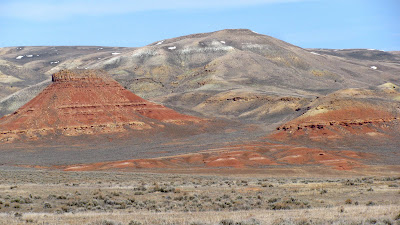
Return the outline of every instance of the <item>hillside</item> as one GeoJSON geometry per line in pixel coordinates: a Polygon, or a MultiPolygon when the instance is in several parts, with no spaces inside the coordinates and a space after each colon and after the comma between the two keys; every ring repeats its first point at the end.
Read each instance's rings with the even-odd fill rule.
{"type": "MultiPolygon", "coordinates": [[[[188,168],[194,165],[201,167],[251,167],[305,165],[327,165],[339,169],[350,169],[369,164],[385,164],[398,165],[400,101],[399,85],[400,66],[398,53],[367,49],[304,49],[266,35],[259,34],[245,29],[236,29],[196,34],[163,40],[138,48],[80,47],[24,47],[4,48],[0,49],[0,97],[0,115],[8,115],[3,120],[30,118],[29,124],[42,125],[36,129],[44,129],[53,117],[62,119],[54,122],[61,130],[71,125],[80,119],[74,116],[62,117],[59,109],[29,117],[16,118],[14,111],[27,113],[33,107],[21,107],[37,95],[52,83],[51,74],[67,69],[101,70],[111,75],[115,87],[133,92],[140,101],[153,102],[157,109],[165,106],[178,115],[186,114],[185,118],[206,118],[215,122],[210,126],[192,130],[188,128],[180,130],[174,125],[157,134],[144,133],[133,138],[128,135],[122,136],[112,133],[104,132],[97,138],[86,136],[74,138],[61,138],[58,143],[50,143],[37,136],[38,142],[3,146],[8,155],[1,163],[32,164],[40,155],[40,165],[50,166],[59,164],[95,168],[100,165],[105,169],[115,165],[142,165],[140,159],[150,159],[161,168],[179,168],[183,165],[188,168]],[[96,152],[96,158],[83,150],[90,149],[96,152]],[[14,151],[17,147],[24,150],[26,154],[14,151]],[[83,165],[108,161],[109,164],[83,165]],[[52,115],[45,121],[42,115],[52,115]],[[70,156],[69,151],[74,151],[75,157],[70,156]],[[254,157],[262,160],[256,163],[254,157]],[[79,146],[79,150],[71,146],[79,146]]],[[[118,115],[153,127],[165,122],[135,114],[114,108],[105,117],[115,125],[121,122],[118,115]]],[[[103,93],[92,86],[100,99],[107,99],[114,90],[103,93]]],[[[44,99],[37,96],[45,107],[58,103],[50,98],[44,99]]],[[[111,98],[100,103],[116,106],[120,100],[111,98]]],[[[24,130],[27,123],[21,121],[19,130],[24,130]]],[[[89,90],[81,91],[73,94],[80,97],[89,90]]],[[[91,127],[97,120],[85,120],[91,127]]],[[[90,129],[85,135],[98,132],[90,129]]],[[[66,93],[60,92],[60,100],[66,93]]],[[[9,125],[1,124],[7,130],[9,125]]]]}
{"type": "Polygon", "coordinates": [[[152,103],[141,98],[125,89],[105,73],[100,71],[86,70],[62,70],[52,75],[52,84],[47,87],[37,96],[14,113],[0,119],[0,142],[11,142],[20,138],[38,139],[49,134],[55,134],[59,133],[63,135],[72,136],[84,134],[95,134],[121,132],[127,130],[153,130],[165,127],[165,123],[170,123],[182,125],[188,123],[198,123],[203,120],[199,118],[180,114],[166,107],[152,103]]]}
{"type": "Polygon", "coordinates": [[[112,75],[123,86],[142,97],[186,111],[215,116],[270,123],[278,123],[293,118],[296,109],[304,107],[317,98],[341,89],[354,88],[373,88],[388,82],[398,84],[399,67],[397,54],[375,50],[321,50],[303,49],[271,37],[255,33],[249,30],[223,30],[210,33],[196,34],[159,41],[140,48],[71,47],[23,47],[2,49],[1,59],[4,65],[0,70],[7,78],[8,83],[4,83],[0,96],[4,97],[0,104],[0,115],[11,113],[35,96],[47,83],[39,83],[50,78],[51,74],[61,69],[87,68],[103,69],[112,75]],[[28,57],[37,54],[41,56],[28,57]]]}

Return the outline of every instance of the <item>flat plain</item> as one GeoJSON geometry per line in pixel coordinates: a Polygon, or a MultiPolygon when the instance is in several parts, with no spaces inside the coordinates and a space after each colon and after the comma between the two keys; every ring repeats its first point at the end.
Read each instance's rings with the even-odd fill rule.
{"type": "Polygon", "coordinates": [[[280,174],[225,174],[221,175],[164,173],[98,172],[74,172],[44,171],[28,169],[18,170],[3,170],[0,176],[0,224],[7,224],[399,224],[400,202],[400,176],[351,176],[343,177],[343,175],[299,177],[289,175],[285,177],[280,174]]]}

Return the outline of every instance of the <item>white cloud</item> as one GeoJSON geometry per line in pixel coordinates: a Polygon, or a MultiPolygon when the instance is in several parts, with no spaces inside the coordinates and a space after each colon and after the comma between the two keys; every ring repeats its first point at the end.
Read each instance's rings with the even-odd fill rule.
{"type": "Polygon", "coordinates": [[[51,19],[56,20],[81,15],[93,16],[94,15],[106,15],[130,13],[143,11],[160,10],[167,10],[202,9],[222,9],[246,6],[251,6],[265,4],[270,4],[294,2],[304,1],[306,0],[217,0],[219,1],[211,0],[157,0],[139,1],[135,0],[131,1],[127,0],[101,0],[93,1],[88,0],[52,1],[48,0],[42,1],[36,0],[26,1],[10,1],[0,3],[0,16],[4,17],[24,19],[35,20],[46,20],[51,19]]]}

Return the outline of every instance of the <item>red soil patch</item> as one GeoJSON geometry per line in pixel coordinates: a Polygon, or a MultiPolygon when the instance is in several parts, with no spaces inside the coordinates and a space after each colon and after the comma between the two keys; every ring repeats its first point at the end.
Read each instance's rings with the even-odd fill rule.
{"type": "Polygon", "coordinates": [[[374,108],[370,107],[361,108],[359,107],[355,107],[351,108],[348,108],[330,111],[303,118],[297,120],[297,122],[302,123],[312,123],[316,121],[321,121],[341,123],[360,123],[367,121],[390,120],[394,118],[392,114],[383,110],[378,110],[374,108]]]}
{"type": "Polygon", "coordinates": [[[340,151],[324,151],[320,149],[314,149],[308,148],[296,147],[276,154],[278,161],[285,162],[289,164],[297,165],[308,164],[308,165],[315,164],[320,164],[334,167],[335,169],[342,170],[348,170],[361,165],[362,164],[354,159],[355,158],[359,159],[362,158],[360,153],[352,152],[349,155],[349,151],[344,152],[340,151]]]}
{"type": "Polygon", "coordinates": [[[64,135],[71,135],[105,133],[126,131],[126,129],[139,130],[158,128],[162,128],[164,123],[173,123],[178,124],[193,123],[199,123],[201,119],[191,116],[181,114],[171,109],[165,107],[145,100],[125,89],[118,83],[114,80],[102,74],[98,71],[87,70],[83,71],[71,71],[65,70],[57,73],[53,74],[53,83],[45,89],[37,96],[14,113],[0,119],[0,141],[10,141],[24,136],[34,139],[40,136],[52,133],[60,133],[64,135]]]}
{"type": "Polygon", "coordinates": [[[197,153],[150,159],[138,159],[110,162],[105,162],[89,164],[63,166],[58,168],[68,171],[108,170],[111,169],[134,170],[144,168],[186,169],[191,168],[259,168],[264,166],[303,165],[322,165],[330,167],[337,170],[349,170],[363,166],[359,159],[365,159],[372,156],[368,154],[349,151],[326,151],[316,148],[297,147],[289,145],[274,144],[266,142],[260,142],[246,145],[240,145],[208,150],[197,153]]]}
{"type": "Polygon", "coordinates": [[[302,138],[306,138],[315,141],[324,141],[351,137],[356,136],[369,138],[375,136],[381,137],[386,136],[385,131],[389,132],[393,132],[392,126],[387,125],[400,119],[387,111],[377,109],[370,107],[354,107],[343,109],[330,111],[311,116],[297,118],[277,128],[278,131],[269,136],[272,139],[283,141],[291,141],[302,138]]]}

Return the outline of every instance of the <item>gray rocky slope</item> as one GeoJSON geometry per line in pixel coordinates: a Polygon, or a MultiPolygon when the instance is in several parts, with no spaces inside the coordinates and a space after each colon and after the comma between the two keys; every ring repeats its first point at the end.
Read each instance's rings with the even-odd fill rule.
{"type": "Polygon", "coordinates": [[[106,70],[121,84],[136,94],[150,100],[161,103],[186,113],[198,115],[222,117],[244,121],[259,121],[273,126],[289,120],[303,113],[298,109],[304,109],[317,99],[339,90],[352,88],[375,89],[380,85],[390,83],[399,84],[400,72],[400,55],[396,52],[385,52],[377,50],[357,49],[336,50],[324,49],[304,49],[266,35],[259,34],[245,29],[236,29],[196,34],[158,41],[140,48],[76,47],[14,47],[0,48],[0,116],[11,113],[35,96],[48,85],[51,74],[61,69],[86,68],[106,70]]]}

